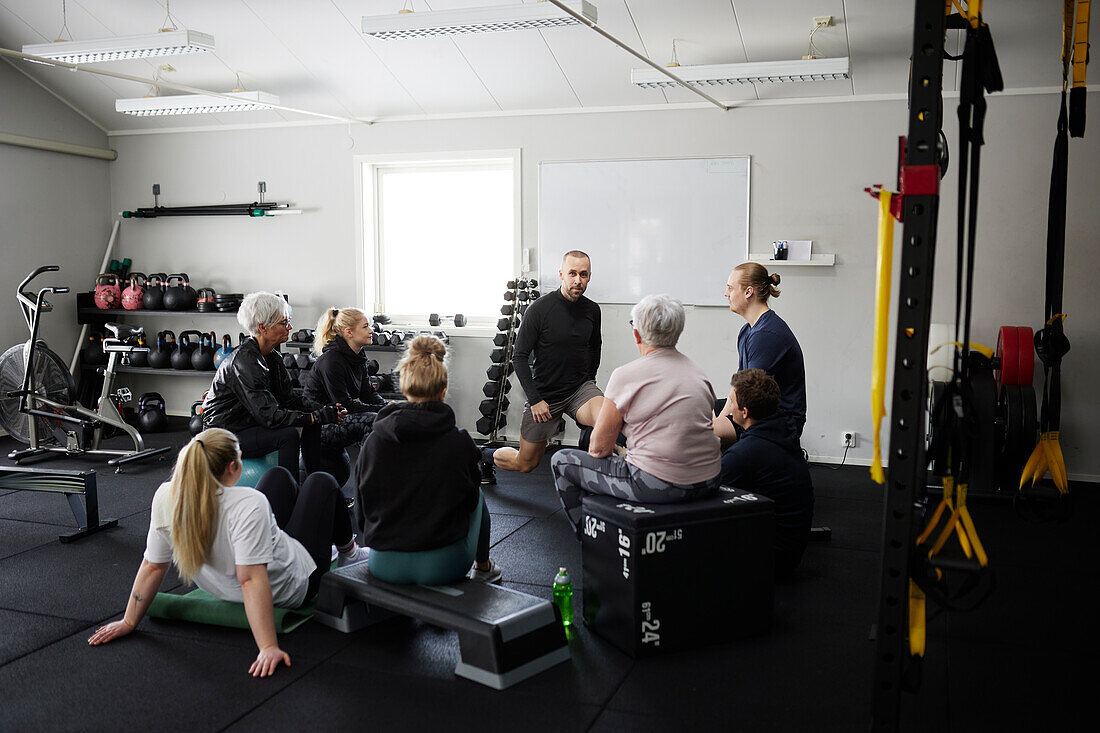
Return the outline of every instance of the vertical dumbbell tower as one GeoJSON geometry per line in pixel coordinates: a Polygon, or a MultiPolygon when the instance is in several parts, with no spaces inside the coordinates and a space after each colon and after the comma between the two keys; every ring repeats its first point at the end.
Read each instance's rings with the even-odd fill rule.
{"type": "Polygon", "coordinates": [[[506,425],[506,412],[509,406],[507,395],[512,385],[508,377],[515,371],[512,362],[513,348],[520,321],[530,302],[538,297],[537,280],[517,278],[508,282],[504,297],[505,302],[501,309],[502,318],[497,322],[499,332],[494,338],[494,347],[490,356],[491,365],[487,369],[488,380],[482,390],[487,398],[480,403],[479,410],[482,416],[475,424],[478,432],[489,437],[490,442],[498,441],[498,431],[506,425]]]}

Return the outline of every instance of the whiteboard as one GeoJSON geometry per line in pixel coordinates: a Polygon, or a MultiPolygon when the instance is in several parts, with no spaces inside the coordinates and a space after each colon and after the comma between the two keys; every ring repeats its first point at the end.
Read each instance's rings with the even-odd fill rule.
{"type": "Polygon", "coordinates": [[[539,276],[546,290],[556,286],[562,254],[575,248],[587,252],[592,260],[592,280],[586,295],[597,302],[633,304],[647,294],[665,293],[693,305],[728,305],[723,294],[729,270],[748,259],[749,155],[736,157],[548,162],[539,165],[539,276]]]}

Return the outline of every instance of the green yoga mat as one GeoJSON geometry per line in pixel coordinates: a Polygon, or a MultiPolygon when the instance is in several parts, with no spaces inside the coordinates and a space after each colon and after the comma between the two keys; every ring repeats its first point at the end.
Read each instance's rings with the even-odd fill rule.
{"type": "MultiPolygon", "coordinates": [[[[240,629],[250,629],[243,603],[223,601],[203,590],[197,588],[187,594],[181,595],[158,593],[150,606],[147,615],[156,618],[179,620],[240,629]]],[[[293,630],[310,619],[315,609],[312,603],[297,609],[274,608],[274,620],[277,633],[285,633],[293,630]]]]}

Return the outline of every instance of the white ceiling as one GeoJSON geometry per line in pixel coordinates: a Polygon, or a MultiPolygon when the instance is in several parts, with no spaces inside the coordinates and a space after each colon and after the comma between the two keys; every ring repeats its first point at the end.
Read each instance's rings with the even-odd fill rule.
{"type": "MultiPolygon", "coordinates": [[[[170,11],[179,26],[215,35],[217,52],[160,59],[110,62],[99,68],[151,79],[160,63],[170,63],[176,70],[165,75],[167,81],[223,92],[236,87],[238,73],[245,88],[277,94],[284,105],[328,114],[367,119],[464,113],[484,114],[696,103],[702,98],[684,89],[645,90],[629,84],[630,70],[643,64],[584,26],[436,39],[380,41],[359,32],[361,16],[395,13],[405,0],[174,0],[170,11]]],[[[832,15],[837,25],[817,32],[813,42],[825,56],[851,56],[851,80],[716,88],[711,93],[723,101],[905,93],[913,14],[912,0],[591,0],[598,8],[600,27],[662,65],[669,59],[674,37],[681,65],[795,59],[805,54],[813,16],[832,15]]],[[[985,4],[985,19],[991,27],[1007,89],[1060,86],[1061,1],[1057,0],[998,0],[985,4]]],[[[114,99],[146,95],[148,85],[14,61],[16,65],[106,130],[115,131],[306,120],[310,117],[282,111],[148,118],[129,117],[114,111],[114,99]]],[[[164,25],[165,0],[67,0],[67,27],[73,40],[150,33],[164,25]]],[[[0,0],[0,46],[15,50],[57,38],[62,25],[62,0],[0,0]]],[[[535,0],[411,0],[414,10],[437,10],[535,0]]],[[[955,63],[945,63],[945,90],[955,89],[955,63]]],[[[950,32],[949,46],[958,43],[958,32],[950,32]]]]}

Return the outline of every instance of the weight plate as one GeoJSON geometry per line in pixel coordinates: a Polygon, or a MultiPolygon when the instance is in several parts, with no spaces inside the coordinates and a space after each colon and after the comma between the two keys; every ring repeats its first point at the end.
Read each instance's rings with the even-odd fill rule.
{"type": "Polygon", "coordinates": [[[1019,363],[1018,331],[1016,326],[1002,326],[998,333],[996,352],[996,356],[999,360],[999,368],[995,370],[994,374],[999,392],[1004,385],[1012,385],[1017,384],[1019,363]]]}
{"type": "Polygon", "coordinates": [[[1033,329],[1026,326],[1018,326],[1017,331],[1018,335],[1017,340],[1019,351],[1017,376],[1016,385],[1032,385],[1034,377],[1034,366],[1035,358],[1033,329]]]}

